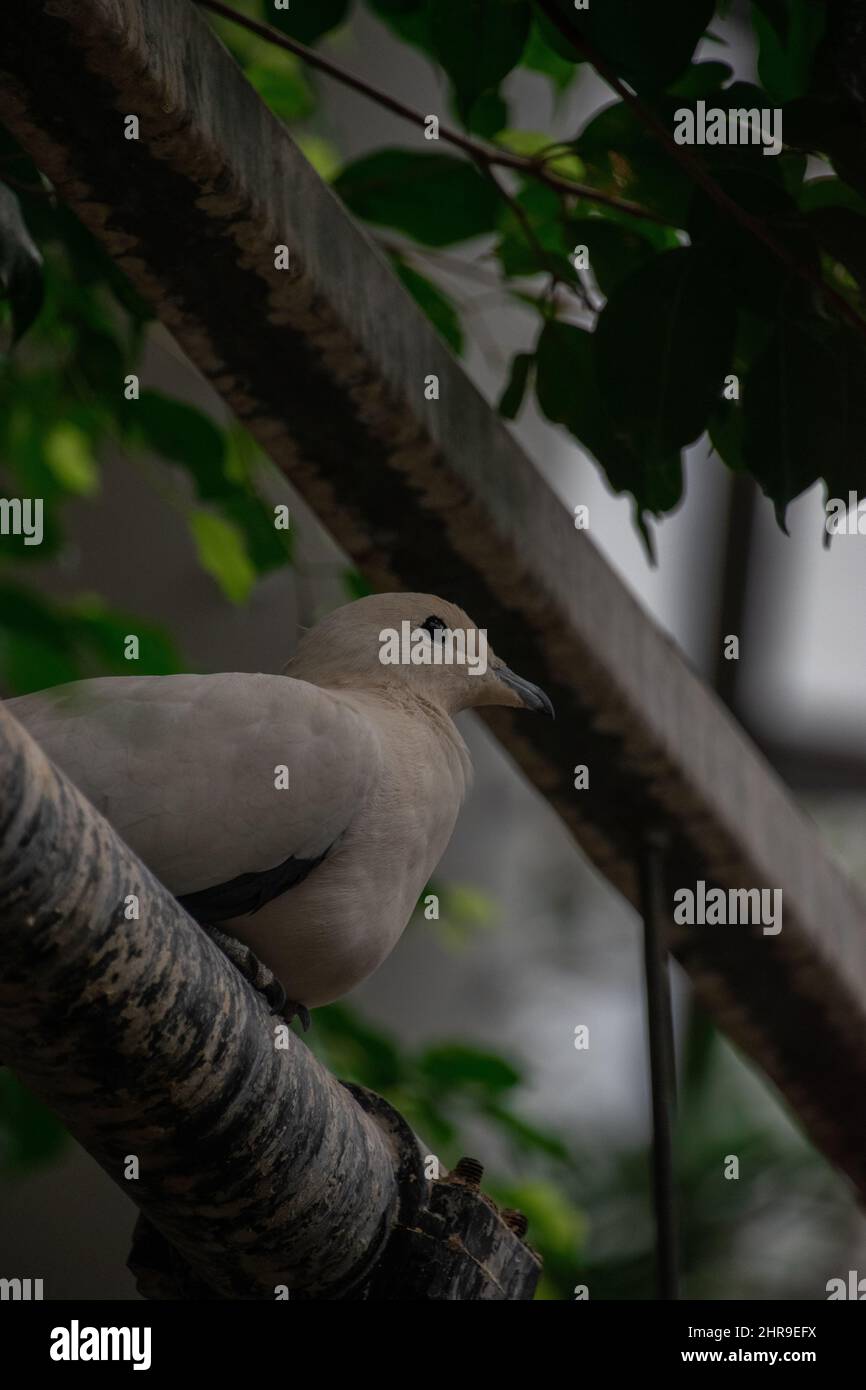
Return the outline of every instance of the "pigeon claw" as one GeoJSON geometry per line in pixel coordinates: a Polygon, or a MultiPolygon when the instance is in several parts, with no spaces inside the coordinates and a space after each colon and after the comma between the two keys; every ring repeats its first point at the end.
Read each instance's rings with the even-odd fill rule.
{"type": "Polygon", "coordinates": [[[305,1005],[288,1000],[285,989],[270,969],[262,963],[252,950],[242,942],[213,925],[203,925],[203,930],[248,983],[261,994],[272,1013],[290,1024],[297,1016],[305,1033],[309,1030],[311,1022],[310,1013],[305,1005]]]}
{"type": "Polygon", "coordinates": [[[287,1002],[284,1008],[281,1012],[285,1020],[290,1024],[295,1017],[297,1017],[301,1025],[303,1032],[308,1032],[311,1025],[311,1017],[309,1009],[305,1005],[295,1002],[287,1002]]]}

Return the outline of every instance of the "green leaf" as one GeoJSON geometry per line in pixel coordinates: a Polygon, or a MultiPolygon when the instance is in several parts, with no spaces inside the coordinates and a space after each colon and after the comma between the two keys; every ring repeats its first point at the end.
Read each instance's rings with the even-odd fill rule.
{"type": "Polygon", "coordinates": [[[61,423],[54,426],[45,437],[44,454],[48,466],[66,491],[83,496],[93,496],[99,489],[99,471],[93,455],[90,441],[87,435],[71,423],[61,423]]]}
{"type": "Polygon", "coordinates": [[[717,405],[709,420],[708,431],[713,448],[729,469],[735,472],[745,472],[745,464],[743,453],[744,413],[740,402],[722,399],[717,405]]]}
{"type": "Polygon", "coordinates": [[[508,106],[499,92],[491,89],[483,93],[471,105],[468,111],[464,109],[458,111],[458,118],[462,120],[470,133],[478,135],[487,140],[492,140],[508,126],[509,120],[508,106]]]}
{"type": "Polygon", "coordinates": [[[432,17],[432,6],[435,0],[367,0],[368,7],[403,41],[419,49],[429,56],[433,56],[432,17]]]}
{"type": "Polygon", "coordinates": [[[519,193],[508,203],[502,203],[498,218],[498,225],[503,235],[495,250],[506,277],[528,276],[555,271],[564,282],[575,284],[577,280],[575,269],[568,259],[571,244],[567,236],[561,203],[554,191],[528,180],[519,193]]]}
{"type": "Polygon", "coordinates": [[[98,670],[106,669],[128,673],[130,664],[123,655],[126,637],[131,633],[139,637],[140,655],[135,665],[137,673],[152,675],[171,674],[184,669],[172,639],[159,628],[135,615],[110,609],[100,597],[86,594],[63,609],[62,623],[81,655],[89,675],[95,655],[98,670]]]}
{"type": "Polygon", "coordinates": [[[556,321],[550,321],[544,326],[536,348],[536,373],[535,386],[538,403],[544,415],[552,422],[565,425],[577,434],[577,421],[581,415],[581,401],[589,392],[587,388],[595,385],[594,366],[591,356],[591,335],[584,329],[556,321]]]}
{"type": "MultiPolygon", "coordinates": [[[[790,275],[789,267],[751,231],[723,212],[703,190],[697,188],[687,220],[689,235],[694,246],[704,247],[714,260],[719,278],[725,281],[737,299],[753,308],[770,309],[775,314],[782,287],[790,275]]],[[[765,169],[721,168],[714,170],[714,181],[739,207],[760,222],[793,259],[818,271],[818,258],[815,238],[792,197],[765,169]]]]}
{"type": "Polygon", "coordinates": [[[463,349],[463,335],[457,310],[445,294],[435,285],[399,257],[395,256],[392,259],[396,272],[419,306],[456,353],[460,354],[463,349]]]}
{"type": "Polygon", "coordinates": [[[593,335],[578,327],[558,322],[549,322],[541,333],[536,353],[536,394],[540,408],[547,418],[566,427],[580,444],[590,451],[603,469],[614,491],[630,493],[634,497],[637,510],[636,520],[651,558],[653,553],[652,540],[645,523],[645,514],[661,515],[675,507],[682,494],[682,473],[678,451],[664,458],[654,458],[639,445],[635,448],[616,431],[616,426],[602,402],[596,371],[593,335]]]}
{"type": "Polygon", "coordinates": [[[373,593],[374,589],[358,570],[349,569],[343,572],[343,582],[349,596],[354,599],[365,597],[373,593]]]}
{"type": "Polygon", "coordinates": [[[499,1095],[517,1086],[522,1079],[520,1072],[513,1066],[502,1058],[465,1045],[454,1043],[435,1046],[425,1051],[419,1059],[419,1072],[439,1087],[448,1088],[478,1087],[493,1095],[499,1095]]]}
{"type": "Polygon", "coordinates": [[[583,38],[625,78],[639,90],[663,89],[684,70],[714,14],[716,0],[617,0],[593,0],[587,11],[575,11],[573,0],[556,0],[557,6],[570,29],[583,38]]]}
{"type": "Polygon", "coordinates": [[[423,244],[442,246],[470,239],[493,229],[499,204],[498,192],[471,164],[448,155],[392,149],[366,156],[345,168],[334,183],[334,188],[355,215],[369,222],[393,227],[423,244]]]}
{"type": "Polygon", "coordinates": [[[826,25],[826,12],[823,6],[814,4],[814,0],[788,0],[788,24],[786,33],[779,30],[775,21],[753,4],[753,24],[759,40],[758,72],[762,84],[774,104],[780,104],[805,95],[809,88],[816,49],[823,36],[826,25]]]}
{"type": "Polygon", "coordinates": [[[474,929],[491,925],[495,917],[495,905],[487,894],[468,884],[452,882],[438,885],[431,882],[430,889],[439,893],[443,913],[456,924],[467,929],[474,929]]]}
{"type": "Polygon", "coordinates": [[[787,40],[789,29],[789,9],[788,0],[753,0],[752,7],[754,11],[759,11],[773,26],[782,42],[787,40]]]}
{"type": "Polygon", "coordinates": [[[153,391],[145,391],[138,402],[128,404],[124,420],[129,441],[152,450],[163,458],[180,465],[191,475],[199,500],[217,504],[225,521],[244,537],[246,557],[260,574],[289,562],[291,553],[290,534],[275,531],[273,514],[258,497],[244,460],[244,450],[240,440],[217,427],[210,419],[195,407],[153,391]]]}
{"type": "Polygon", "coordinates": [[[545,158],[545,167],[556,174],[579,182],[584,178],[586,171],[582,161],[566,146],[561,149],[551,149],[551,139],[547,133],[520,129],[501,129],[495,142],[506,149],[519,154],[529,156],[537,155],[546,150],[551,151],[545,158]]]}
{"type": "Polygon", "coordinates": [[[819,208],[838,207],[849,208],[866,216],[866,199],[846,183],[834,176],[821,176],[804,182],[798,192],[798,204],[802,211],[809,213],[819,208]]]}
{"type": "Polygon", "coordinates": [[[575,46],[537,5],[535,19],[541,37],[551,52],[570,63],[573,68],[584,61],[575,46]]]}
{"type": "Polygon", "coordinates": [[[367,1024],[355,1010],[342,1002],[316,1010],[316,1032],[325,1039],[330,1066],[344,1078],[380,1091],[392,1090],[406,1080],[406,1067],[398,1049],[390,1038],[367,1024]]]}
{"type": "Polygon", "coordinates": [[[860,335],[843,324],[796,312],[796,307],[782,316],[768,349],[756,360],[743,387],[744,430],[743,453],[746,465],[775,506],[779,523],[783,528],[787,504],[823,475],[833,495],[846,496],[849,488],[862,488],[862,445],[866,434],[866,348],[860,335]]]}
{"type": "Polygon", "coordinates": [[[242,533],[235,525],[210,511],[196,510],[189,515],[189,523],[202,568],[216,580],[226,597],[236,605],[246,601],[255,583],[256,573],[247,553],[242,533]]]}
{"type": "Polygon", "coordinates": [[[531,70],[542,74],[550,79],[558,95],[563,93],[571,83],[577,71],[577,58],[572,49],[565,56],[549,42],[551,27],[545,17],[538,12],[531,27],[528,41],[521,60],[522,65],[531,70]]]}
{"type": "Polygon", "coordinates": [[[18,199],[8,187],[0,182],[0,296],[8,301],[11,310],[13,331],[12,342],[17,342],[39,314],[43,299],[42,257],[31,237],[23,218],[18,199]]]}
{"type": "Polygon", "coordinates": [[[226,442],[224,433],[205,415],[194,407],[154,391],[144,391],[138,402],[128,403],[128,435],[164,458],[183,464],[194,475],[201,498],[208,499],[228,495],[234,488],[225,474],[226,442]]]}
{"type": "Polygon", "coordinates": [[[529,223],[537,239],[549,249],[565,249],[562,205],[556,192],[540,183],[528,179],[517,193],[507,202],[503,200],[499,207],[497,215],[497,227],[508,236],[525,236],[523,228],[524,221],[529,223]],[[513,204],[517,205],[522,212],[522,217],[515,212],[513,204]]]}
{"type": "Polygon", "coordinates": [[[245,69],[245,75],[262,99],[277,116],[286,123],[292,123],[303,119],[311,114],[315,107],[315,97],[300,68],[296,71],[279,70],[260,64],[253,64],[245,69]]]}
{"type": "Polygon", "coordinates": [[[808,225],[815,233],[823,250],[847,269],[857,282],[861,292],[866,292],[866,219],[861,212],[845,207],[827,206],[813,209],[807,216],[808,225]]]}
{"type": "Polygon", "coordinates": [[[275,8],[272,0],[260,0],[262,14],[265,22],[303,43],[310,44],[346,21],[352,0],[290,0],[289,10],[275,8]]]}
{"type": "Polygon", "coordinates": [[[720,90],[733,74],[733,70],[728,64],[716,61],[703,61],[690,66],[683,75],[670,89],[672,94],[687,101],[691,101],[708,97],[714,94],[721,94],[720,90]]]}
{"type": "Polygon", "coordinates": [[[5,693],[20,695],[78,679],[82,673],[72,653],[35,633],[8,629],[5,614],[0,630],[0,667],[5,693]]]}
{"type": "Polygon", "coordinates": [[[328,140],[320,136],[307,132],[293,132],[293,138],[304,156],[322,180],[329,183],[333,181],[341,167],[341,158],[335,146],[328,140]]]}
{"type": "Polygon", "coordinates": [[[672,226],[684,226],[694,187],[690,177],[659,146],[657,141],[625,103],[617,101],[595,115],[572,146],[587,167],[586,181],[603,191],[631,200],[668,219],[672,226]]]}
{"type": "Polygon", "coordinates": [[[694,441],[704,430],[732,358],[736,326],[735,308],[729,293],[720,280],[712,257],[694,247],[665,252],[620,285],[601,314],[594,337],[597,375],[604,402],[612,417],[616,436],[651,458],[665,458],[694,441]]]}
{"type": "Polygon", "coordinates": [[[249,557],[258,573],[264,574],[291,562],[293,552],[292,531],[277,531],[274,522],[274,514],[252,491],[248,492],[240,486],[233,495],[219,498],[219,509],[221,514],[242,532],[249,557]]]}
{"type": "Polygon", "coordinates": [[[808,166],[808,158],[804,153],[791,150],[782,152],[780,156],[773,157],[777,167],[782,175],[782,183],[785,190],[796,202],[799,197],[808,166]]]}
{"type": "Polygon", "coordinates": [[[587,245],[591,269],[599,288],[606,298],[610,298],[620,283],[653,258],[656,253],[651,243],[629,224],[612,222],[603,216],[572,219],[568,225],[568,235],[574,246],[587,245]]]}
{"type": "Polygon", "coordinates": [[[432,12],[432,31],[435,54],[453,84],[462,108],[467,111],[482,92],[495,87],[519,62],[528,38],[531,19],[530,0],[435,0],[432,12]]]}
{"type": "Polygon", "coordinates": [[[526,393],[535,360],[534,353],[518,353],[513,357],[509,380],[498,405],[498,412],[504,419],[514,420],[519,413],[526,393]]]}
{"type": "Polygon", "coordinates": [[[484,1114],[494,1121],[502,1132],[515,1146],[520,1152],[540,1152],[551,1158],[563,1161],[567,1160],[569,1153],[567,1146],[557,1137],[546,1133],[516,1115],[505,1106],[492,1101],[484,1106],[484,1114]]]}
{"type": "Polygon", "coordinates": [[[70,646],[69,634],[60,608],[19,585],[5,583],[0,586],[0,617],[4,627],[18,634],[29,634],[47,644],[52,644],[60,651],[70,646]]]}
{"type": "Polygon", "coordinates": [[[0,585],[0,667],[5,685],[18,695],[91,675],[129,671],[129,664],[123,657],[124,638],[131,632],[140,637],[141,659],[136,668],[148,674],[164,674],[183,669],[172,643],[160,630],[132,615],[113,612],[97,597],[85,596],[66,606],[50,602],[15,584],[0,585]]]}
{"type": "Polygon", "coordinates": [[[0,1173],[15,1173],[50,1162],[57,1156],[69,1140],[61,1121],[8,1070],[0,1067],[0,1173]]]}

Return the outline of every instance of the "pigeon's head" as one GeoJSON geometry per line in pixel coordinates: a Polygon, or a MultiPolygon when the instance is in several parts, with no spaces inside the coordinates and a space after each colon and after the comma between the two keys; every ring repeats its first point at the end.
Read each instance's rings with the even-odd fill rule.
{"type": "Polygon", "coordinates": [[[485,706],[508,706],[539,711],[553,717],[553,705],[541,689],[514,673],[489,647],[486,630],[478,628],[461,608],[430,594],[397,594],[369,595],[332,612],[304,636],[286,674],[323,686],[364,688],[401,687],[453,714],[463,709],[485,706]]]}

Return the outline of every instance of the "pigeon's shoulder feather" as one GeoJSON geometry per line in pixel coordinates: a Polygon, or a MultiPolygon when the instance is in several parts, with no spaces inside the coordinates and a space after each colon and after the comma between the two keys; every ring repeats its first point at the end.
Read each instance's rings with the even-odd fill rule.
{"type": "Polygon", "coordinates": [[[189,894],[246,875],[273,870],[290,858],[318,860],[347,828],[377,778],[382,756],[376,726],[348,702],[310,683],[282,676],[229,673],[216,675],[102,678],[74,683],[8,702],[12,712],[153,870],[176,893],[189,894]]]}

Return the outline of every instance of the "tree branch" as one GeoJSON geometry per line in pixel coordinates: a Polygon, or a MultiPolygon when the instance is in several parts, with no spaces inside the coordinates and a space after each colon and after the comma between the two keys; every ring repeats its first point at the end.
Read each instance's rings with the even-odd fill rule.
{"type": "MultiPolygon", "coordinates": [[[[514,170],[536,180],[557,191],[613,208],[625,214],[667,226],[666,220],[632,202],[557,175],[546,168],[539,159],[520,155],[480,142],[439,124],[439,139],[460,149],[476,162],[489,166],[496,165],[514,170]]],[[[377,88],[301,43],[284,35],[267,24],[251,19],[218,0],[194,0],[199,6],[250,31],[262,39],[299,57],[302,61],[422,129],[427,125],[425,115],[377,88]]]]}
{"type": "Polygon", "coordinates": [[[335,1298],[368,1275],[385,1245],[402,1203],[418,1205],[424,1185],[418,1155],[413,1174],[409,1156],[324,1068],[289,1029],[275,1047],[275,1021],[259,997],[4,708],[0,705],[0,1056],[47,1102],[216,1297],[273,1298],[277,1283],[335,1298]],[[138,1177],[126,1179],[131,1156],[138,1161],[138,1177]],[[125,917],[132,899],[138,902],[138,920],[125,917]]]}
{"type": "Polygon", "coordinates": [[[149,1297],[274,1299],[278,1285],[329,1301],[346,1297],[485,1300],[531,1299],[541,1264],[488,1199],[456,1173],[428,1183],[420,1145],[398,1112],[372,1092],[338,1083],[283,1023],[272,1016],[259,996],[0,703],[0,1055],[50,1107],[142,1211],[132,1259],[142,1292],[149,1297]]]}

